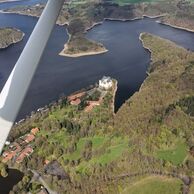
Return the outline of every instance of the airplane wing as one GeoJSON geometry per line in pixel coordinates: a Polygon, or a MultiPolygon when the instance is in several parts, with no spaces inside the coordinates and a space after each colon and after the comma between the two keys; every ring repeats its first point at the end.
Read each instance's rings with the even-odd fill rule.
{"type": "Polygon", "coordinates": [[[60,11],[65,0],[48,0],[47,4],[31,35],[23,51],[11,73],[0,95],[0,153],[1,153],[5,142],[8,136],[12,126],[16,118],[29,87],[34,74],[36,70],[40,60],[55,24],[60,11]]]}

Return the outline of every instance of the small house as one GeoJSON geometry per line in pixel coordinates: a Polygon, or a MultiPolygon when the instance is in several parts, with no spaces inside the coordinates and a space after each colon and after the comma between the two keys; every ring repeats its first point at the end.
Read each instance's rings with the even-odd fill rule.
{"type": "Polygon", "coordinates": [[[112,88],[113,84],[113,82],[111,78],[106,76],[105,76],[100,80],[99,81],[99,87],[103,89],[107,90],[111,88],[112,88]]]}
{"type": "Polygon", "coordinates": [[[34,136],[35,135],[39,132],[39,128],[33,128],[32,130],[31,128],[31,132],[34,136]]]}
{"type": "Polygon", "coordinates": [[[69,103],[72,105],[78,106],[81,102],[82,101],[78,98],[79,99],[73,100],[69,103]]]}

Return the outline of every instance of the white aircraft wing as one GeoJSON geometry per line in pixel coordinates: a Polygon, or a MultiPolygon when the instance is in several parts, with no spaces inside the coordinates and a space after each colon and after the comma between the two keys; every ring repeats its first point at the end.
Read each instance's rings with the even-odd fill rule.
{"type": "Polygon", "coordinates": [[[7,81],[0,95],[0,153],[1,153],[5,142],[8,136],[12,126],[16,118],[28,89],[34,74],[38,65],[47,43],[60,11],[63,4],[65,0],[48,0],[47,4],[42,14],[31,35],[21,55],[18,60],[7,81]]]}

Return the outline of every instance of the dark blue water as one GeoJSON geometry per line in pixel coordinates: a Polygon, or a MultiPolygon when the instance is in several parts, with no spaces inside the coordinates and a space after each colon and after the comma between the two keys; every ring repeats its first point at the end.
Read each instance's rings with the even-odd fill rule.
{"type": "Polygon", "coordinates": [[[20,0],[18,1],[12,2],[0,3],[0,9],[7,9],[13,7],[19,6],[30,5],[34,5],[38,3],[44,3],[48,1],[46,0],[20,0]]]}
{"type": "MultiPolygon", "coordinates": [[[[101,25],[94,28],[88,32],[87,37],[102,42],[110,52],[100,55],[75,58],[62,57],[57,54],[62,50],[64,44],[68,39],[65,27],[56,26],[44,54],[23,105],[18,118],[21,118],[40,107],[52,101],[57,99],[60,94],[63,93],[67,95],[75,91],[88,86],[96,82],[104,75],[110,76],[118,80],[118,89],[116,97],[116,110],[132,95],[137,91],[145,79],[146,77],[146,71],[150,62],[150,53],[142,47],[139,37],[141,32],[149,32],[171,40],[184,47],[194,50],[194,33],[187,32],[156,23],[153,19],[143,18],[145,19],[126,22],[106,21],[101,25]]],[[[2,88],[22,50],[37,21],[36,18],[12,14],[0,14],[0,27],[9,26],[15,27],[21,29],[26,35],[23,41],[0,52],[0,89],[2,88]]]]}
{"type": "Polygon", "coordinates": [[[24,175],[23,173],[18,170],[14,169],[9,169],[8,174],[9,175],[5,178],[4,179],[1,175],[0,178],[0,194],[9,194],[10,190],[12,190],[13,186],[17,184],[20,180],[21,181],[24,175]]]}

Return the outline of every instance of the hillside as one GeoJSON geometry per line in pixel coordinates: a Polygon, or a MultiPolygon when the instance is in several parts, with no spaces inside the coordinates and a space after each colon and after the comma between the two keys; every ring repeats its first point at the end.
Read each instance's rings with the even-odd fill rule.
{"type": "Polygon", "coordinates": [[[194,81],[193,77],[194,73],[194,54],[180,47],[178,47],[172,42],[147,34],[142,34],[141,37],[144,47],[149,49],[151,52],[152,60],[149,72],[150,74],[141,86],[140,90],[133,95],[121,108],[118,112],[115,118],[115,127],[120,133],[129,135],[139,139],[137,143],[142,152],[154,155],[157,158],[164,160],[167,166],[184,164],[182,168],[189,167],[189,162],[193,163],[193,157],[189,156],[188,161],[184,161],[193,147],[194,111],[193,113],[194,93],[193,91],[194,81]]]}
{"type": "Polygon", "coordinates": [[[159,194],[168,193],[188,193],[193,178],[194,162],[194,136],[193,132],[194,124],[194,111],[193,107],[194,101],[193,93],[194,79],[194,54],[178,46],[171,42],[149,34],[142,34],[141,39],[145,48],[147,48],[151,51],[152,61],[149,70],[150,74],[144,82],[139,92],[137,92],[124,104],[114,117],[112,108],[115,86],[103,95],[103,102],[88,113],[85,108],[87,100],[99,100],[99,95],[98,90],[91,90],[88,95],[82,97],[83,102],[79,106],[71,105],[66,98],[61,98],[58,102],[49,105],[39,112],[34,113],[24,121],[14,127],[9,138],[12,142],[20,137],[24,138],[26,133],[34,127],[38,127],[40,131],[37,135],[35,140],[31,145],[34,150],[33,154],[20,163],[8,162],[9,166],[15,167],[23,171],[26,175],[20,183],[14,187],[13,192],[18,193],[26,192],[30,190],[35,192],[40,188],[35,181],[30,185],[31,176],[27,169],[32,169],[38,171],[51,189],[61,194],[64,193],[128,193],[135,194],[144,193],[152,191],[159,194]]]}

